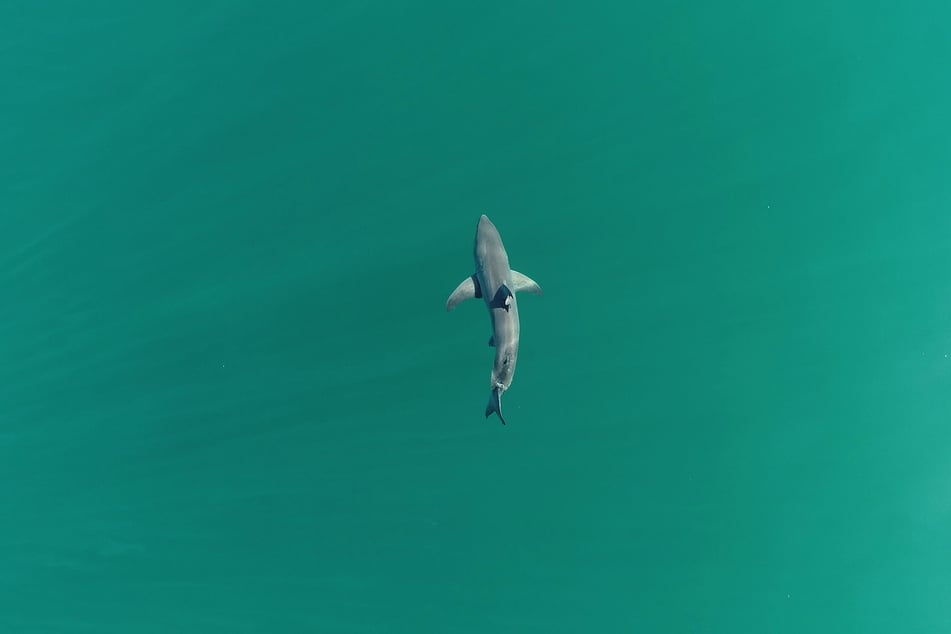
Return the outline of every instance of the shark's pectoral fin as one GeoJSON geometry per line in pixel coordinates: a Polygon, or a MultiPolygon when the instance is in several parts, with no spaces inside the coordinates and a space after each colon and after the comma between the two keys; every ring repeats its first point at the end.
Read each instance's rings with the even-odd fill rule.
{"type": "Polygon", "coordinates": [[[448,299],[446,303],[446,310],[450,311],[458,304],[468,299],[478,298],[482,298],[481,290],[476,276],[472,275],[461,282],[448,299]]]}
{"type": "Polygon", "coordinates": [[[513,293],[507,286],[503,284],[499,288],[490,304],[491,308],[504,308],[507,312],[510,309],[513,298],[513,293]]]}
{"type": "Polygon", "coordinates": [[[514,292],[526,292],[540,296],[543,295],[541,288],[536,282],[527,276],[512,269],[511,274],[514,292]]]}
{"type": "Polygon", "coordinates": [[[494,335],[491,335],[488,341],[488,346],[490,347],[494,347],[495,345],[494,335]]]}

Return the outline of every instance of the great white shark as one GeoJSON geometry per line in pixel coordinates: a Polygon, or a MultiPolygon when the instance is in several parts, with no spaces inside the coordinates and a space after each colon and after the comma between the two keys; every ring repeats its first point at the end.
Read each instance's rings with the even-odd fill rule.
{"type": "Polygon", "coordinates": [[[542,295],[541,288],[534,280],[510,268],[507,254],[498,231],[492,222],[483,214],[478,223],[474,246],[475,272],[461,282],[446,301],[446,310],[450,311],[462,301],[473,298],[484,298],[491,320],[493,331],[488,343],[496,349],[490,384],[491,391],[485,413],[486,419],[494,412],[505,425],[501,410],[501,396],[511,386],[518,354],[520,329],[516,293],[522,291],[542,295]]]}

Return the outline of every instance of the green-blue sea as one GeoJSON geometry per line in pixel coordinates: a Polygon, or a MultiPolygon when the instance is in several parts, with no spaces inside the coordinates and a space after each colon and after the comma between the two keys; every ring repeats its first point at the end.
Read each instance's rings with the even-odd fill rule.
{"type": "Polygon", "coordinates": [[[8,1],[0,4],[0,626],[2,634],[483,633],[948,633],[951,627],[951,12],[947,2],[443,2],[379,0],[148,2],[8,1]],[[493,353],[485,305],[474,300],[446,313],[445,298],[473,270],[472,241],[483,212],[499,227],[513,267],[538,281],[546,294],[520,296],[521,348],[514,383],[502,401],[508,426],[484,417],[493,353]]]}

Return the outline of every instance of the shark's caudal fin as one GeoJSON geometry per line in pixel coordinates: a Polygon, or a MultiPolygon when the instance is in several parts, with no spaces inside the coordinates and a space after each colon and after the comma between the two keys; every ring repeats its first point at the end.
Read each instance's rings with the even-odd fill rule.
{"type": "Polygon", "coordinates": [[[513,286],[512,292],[526,292],[537,295],[543,295],[542,291],[539,285],[532,279],[517,271],[512,270],[511,275],[513,286]]]}
{"type": "Polygon", "coordinates": [[[501,392],[497,389],[493,389],[490,395],[488,403],[486,407],[485,414],[487,419],[492,413],[496,413],[504,426],[506,423],[501,411],[501,392]]]}
{"type": "Polygon", "coordinates": [[[478,281],[474,274],[461,282],[448,299],[446,305],[446,310],[451,311],[456,305],[468,299],[477,298],[482,297],[478,281]]]}

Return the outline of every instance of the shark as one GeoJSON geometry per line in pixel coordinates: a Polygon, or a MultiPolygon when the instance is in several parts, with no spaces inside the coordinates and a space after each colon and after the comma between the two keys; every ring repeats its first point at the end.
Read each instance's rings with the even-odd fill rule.
{"type": "Polygon", "coordinates": [[[461,282],[446,301],[446,310],[450,311],[466,299],[483,298],[490,316],[492,331],[488,344],[495,348],[495,357],[490,380],[490,395],[485,411],[486,419],[495,412],[504,426],[506,422],[502,414],[501,405],[502,394],[510,388],[513,378],[519,349],[520,327],[516,293],[521,292],[543,295],[539,284],[527,276],[510,268],[508,256],[499,233],[494,224],[483,213],[477,225],[474,246],[474,256],[475,272],[461,282]]]}

